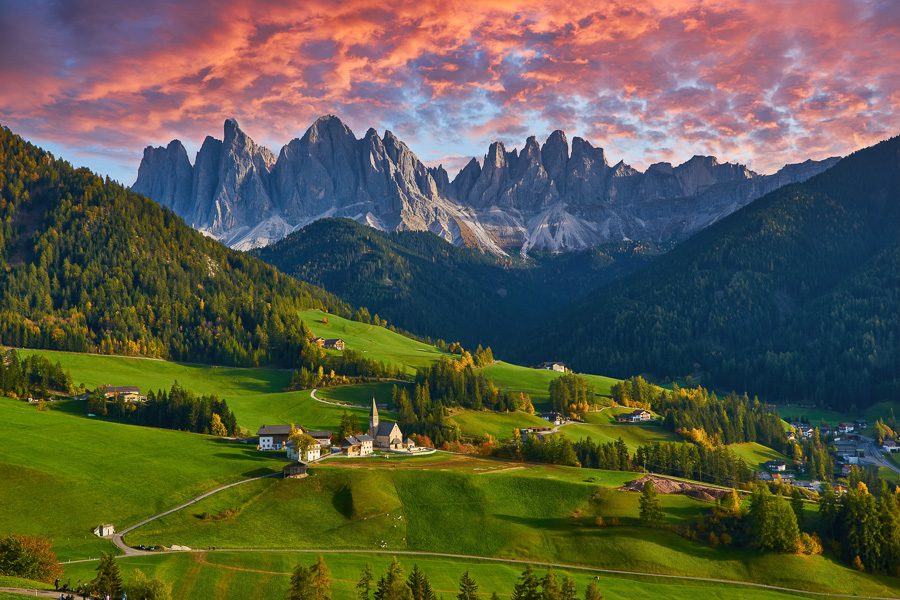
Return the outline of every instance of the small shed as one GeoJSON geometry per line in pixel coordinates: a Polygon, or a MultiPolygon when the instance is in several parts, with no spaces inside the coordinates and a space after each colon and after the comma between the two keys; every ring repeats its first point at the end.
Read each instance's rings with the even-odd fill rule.
{"type": "Polygon", "coordinates": [[[307,464],[301,461],[295,461],[290,463],[283,468],[283,478],[302,478],[307,476],[307,464]]]}
{"type": "Polygon", "coordinates": [[[101,524],[96,527],[93,530],[94,535],[101,537],[107,537],[111,536],[115,534],[115,530],[113,524],[101,524]]]}

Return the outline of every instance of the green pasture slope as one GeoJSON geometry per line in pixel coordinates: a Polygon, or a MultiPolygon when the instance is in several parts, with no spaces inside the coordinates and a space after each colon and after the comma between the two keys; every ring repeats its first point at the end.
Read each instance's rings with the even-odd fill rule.
{"type": "Polygon", "coordinates": [[[185,501],[219,485],[278,470],[284,463],[276,457],[256,452],[253,447],[195,434],[105,422],[66,412],[63,406],[43,413],[25,402],[0,398],[0,478],[0,532],[12,532],[49,537],[61,558],[84,558],[115,549],[109,542],[96,537],[90,532],[98,523],[111,522],[119,529],[185,501]]]}
{"type": "Polygon", "coordinates": [[[616,440],[621,437],[632,451],[640,445],[660,441],[678,441],[682,440],[677,435],[663,428],[659,422],[650,422],[635,424],[616,423],[615,415],[630,412],[634,409],[616,406],[598,411],[585,414],[585,423],[575,423],[562,426],[559,431],[567,437],[575,441],[590,437],[594,442],[603,443],[616,440]]]}
{"type": "MultiPolygon", "coordinates": [[[[519,464],[445,455],[417,459],[332,459],[313,468],[311,476],[301,480],[265,480],[234,488],[133,532],[127,538],[130,544],[182,544],[194,548],[332,550],[441,552],[641,571],[751,581],[815,590],[895,596],[900,590],[895,579],[865,576],[823,557],[766,554],[689,542],[667,529],[639,526],[637,494],[617,490],[635,474],[519,464]],[[597,527],[596,516],[620,519],[619,526],[597,527]],[[227,509],[231,517],[204,519],[202,514],[225,515],[227,509]]],[[[709,508],[707,504],[679,495],[661,496],[666,524],[687,522],[709,508]]],[[[458,577],[459,571],[442,572],[442,576],[458,577]]],[[[234,565],[251,568],[240,558],[234,565]]],[[[288,567],[271,570],[286,574],[288,567]]],[[[511,578],[522,569],[513,568],[511,578]]]]}
{"type": "MultiPolygon", "coordinates": [[[[290,574],[297,563],[310,564],[316,560],[318,554],[300,551],[286,552],[226,552],[174,554],[122,558],[119,564],[126,581],[135,569],[173,583],[174,598],[240,598],[248,600],[278,598],[284,597],[290,580],[290,574]]],[[[714,600],[732,600],[737,597],[748,600],[795,599],[798,595],[721,584],[591,573],[587,571],[556,569],[557,576],[569,575],[574,577],[580,598],[589,582],[595,580],[607,600],[632,600],[636,598],[663,598],[673,600],[695,600],[699,598],[714,600]]],[[[500,598],[508,599],[524,565],[437,557],[399,555],[398,559],[408,574],[415,563],[427,574],[437,595],[444,598],[455,598],[458,588],[458,577],[467,570],[478,584],[481,597],[486,598],[493,592],[497,592],[500,598]]],[[[364,566],[370,564],[377,577],[387,569],[392,556],[381,554],[328,554],[323,555],[332,574],[334,599],[355,598],[355,585],[364,566]]],[[[66,566],[66,577],[73,582],[87,581],[94,576],[95,563],[80,563],[66,566]]],[[[538,566],[537,573],[542,577],[546,569],[538,566]]]]}
{"type": "Polygon", "coordinates": [[[367,357],[393,365],[403,367],[410,373],[414,373],[416,368],[428,365],[448,355],[431,345],[420,342],[384,328],[350,320],[318,310],[300,311],[300,317],[317,336],[325,338],[341,338],[346,342],[347,348],[364,353],[367,357]],[[323,322],[326,318],[328,323],[323,322]]]}
{"type": "MultiPolygon", "coordinates": [[[[561,373],[550,370],[525,367],[508,363],[502,361],[498,361],[492,365],[483,368],[483,372],[497,383],[500,388],[529,393],[536,408],[540,410],[549,408],[549,385],[551,381],[561,376],[561,373]]],[[[598,404],[609,404],[609,396],[612,386],[620,380],[599,375],[579,374],[587,379],[594,385],[598,404]]]]}

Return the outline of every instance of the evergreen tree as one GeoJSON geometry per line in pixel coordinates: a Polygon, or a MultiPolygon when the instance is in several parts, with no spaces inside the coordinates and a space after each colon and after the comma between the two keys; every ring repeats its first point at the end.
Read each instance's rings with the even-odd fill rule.
{"type": "Polygon", "coordinates": [[[542,600],[561,600],[561,589],[558,580],[554,571],[551,568],[546,574],[542,582],[542,600]]]}
{"type": "Polygon", "coordinates": [[[645,484],[639,500],[640,514],[640,519],[646,523],[658,523],[662,518],[663,514],[660,506],[660,502],[652,479],[648,479],[645,484]]]}
{"type": "Polygon", "coordinates": [[[394,557],[386,573],[379,578],[374,595],[374,600],[413,600],[412,592],[407,584],[404,571],[398,560],[394,557]]]}
{"type": "Polygon", "coordinates": [[[315,600],[315,590],[313,585],[311,569],[299,563],[293,571],[291,578],[288,596],[288,600],[315,600]]]}
{"type": "Polygon", "coordinates": [[[371,587],[374,580],[374,576],[370,565],[366,564],[356,585],[356,594],[357,600],[370,600],[371,587]]]}
{"type": "Polygon", "coordinates": [[[541,587],[541,582],[535,574],[530,564],[521,574],[519,582],[515,585],[512,597],[512,600],[542,600],[541,587]]]}
{"type": "Polygon", "coordinates": [[[602,600],[603,597],[596,582],[591,581],[588,586],[585,593],[585,600],[602,600]]]}
{"type": "Polygon", "coordinates": [[[474,579],[470,576],[468,571],[465,571],[461,577],[459,583],[459,592],[457,596],[457,600],[479,600],[478,590],[478,586],[474,579]]]}
{"type": "Polygon", "coordinates": [[[407,584],[412,594],[413,600],[435,600],[435,595],[432,589],[427,575],[418,568],[417,564],[415,564],[407,580],[407,584]]]}
{"type": "Polygon", "coordinates": [[[564,576],[560,592],[560,600],[577,600],[577,593],[575,583],[572,577],[568,576],[564,576]]]}
{"type": "Polygon", "coordinates": [[[109,596],[111,598],[118,598],[122,591],[123,585],[118,565],[112,554],[103,554],[97,567],[96,572],[97,573],[91,585],[92,590],[101,597],[109,596]]]}

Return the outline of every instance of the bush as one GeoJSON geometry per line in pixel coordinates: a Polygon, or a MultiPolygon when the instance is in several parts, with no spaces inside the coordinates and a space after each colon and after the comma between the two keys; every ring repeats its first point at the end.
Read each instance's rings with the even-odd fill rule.
{"type": "Polygon", "coordinates": [[[132,578],[125,587],[125,591],[129,600],[171,600],[172,596],[169,586],[162,581],[154,578],[149,578],[139,569],[134,571],[132,578]]]}
{"type": "Polygon", "coordinates": [[[56,556],[53,552],[49,539],[13,534],[0,539],[0,575],[14,576],[39,581],[50,582],[61,576],[62,572],[56,556]]]}

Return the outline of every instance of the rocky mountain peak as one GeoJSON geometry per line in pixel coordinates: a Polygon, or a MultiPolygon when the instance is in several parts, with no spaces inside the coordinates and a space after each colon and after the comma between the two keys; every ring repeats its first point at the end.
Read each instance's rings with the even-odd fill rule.
{"type": "Polygon", "coordinates": [[[277,157],[246,134],[234,118],[225,121],[222,140],[206,137],[192,167],[182,144],[176,139],[164,148],[146,148],[133,189],[151,197],[183,216],[191,225],[240,249],[269,243],[310,222],[326,216],[345,216],[384,230],[410,229],[428,230],[456,243],[473,243],[492,252],[579,249],[624,238],[653,241],[677,240],[707,225],[778,186],[812,177],[834,162],[796,164],[765,178],[736,163],[721,163],[714,157],[697,155],[679,166],[658,162],[642,173],[621,161],[610,167],[603,149],[580,137],[572,137],[571,148],[563,130],[553,131],[542,145],[531,135],[520,148],[508,151],[500,140],[491,143],[482,163],[473,158],[452,180],[443,166],[428,168],[401,139],[388,130],[381,136],[371,127],[361,140],[335,115],[319,117],[302,136],[283,147],[277,157]]]}

